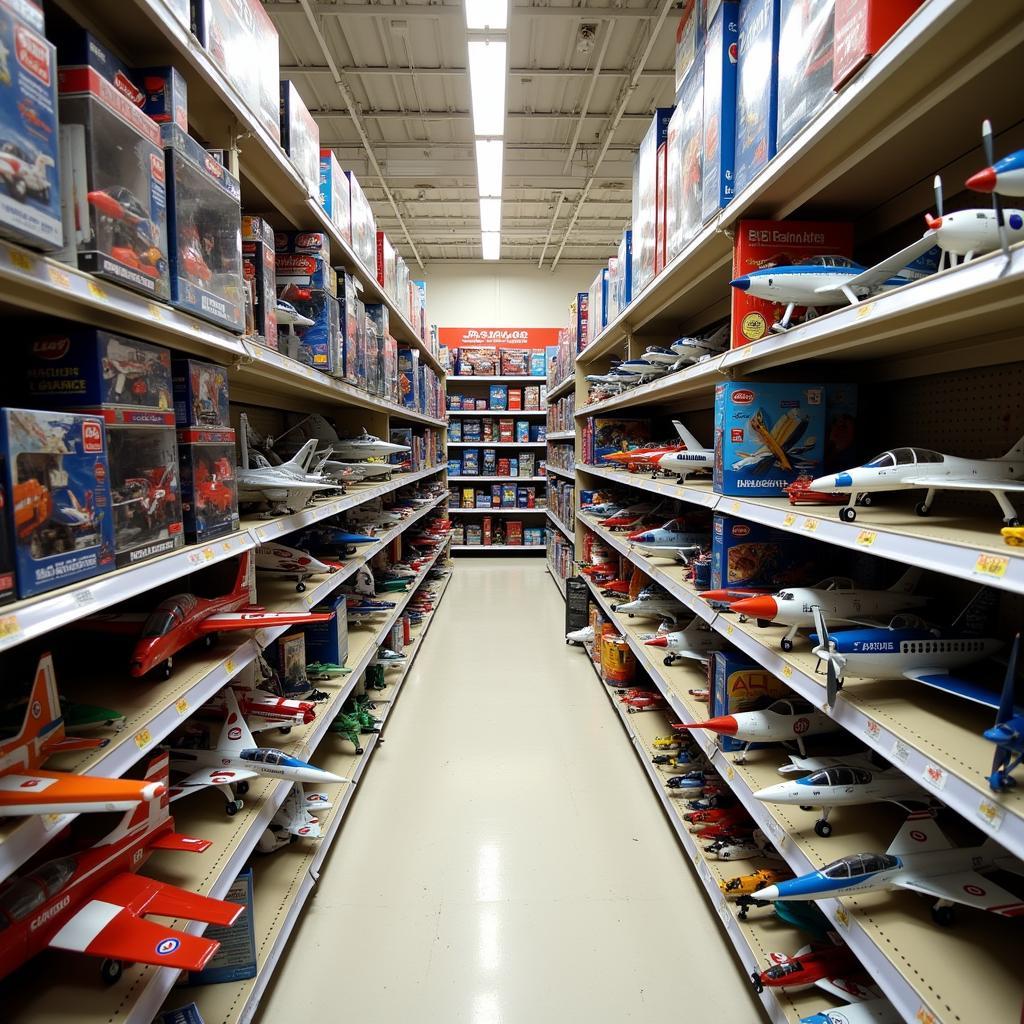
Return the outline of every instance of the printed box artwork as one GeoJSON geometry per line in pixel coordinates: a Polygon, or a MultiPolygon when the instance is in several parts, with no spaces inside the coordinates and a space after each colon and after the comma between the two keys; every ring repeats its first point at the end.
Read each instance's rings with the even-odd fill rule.
{"type": "Polygon", "coordinates": [[[256,340],[272,349],[278,349],[277,334],[275,248],[274,232],[268,223],[259,217],[243,216],[242,221],[242,251],[244,280],[248,295],[246,322],[246,333],[254,336],[256,340]],[[251,323],[248,315],[251,307],[251,323]]]}
{"type": "Polygon", "coordinates": [[[734,0],[724,0],[709,25],[703,60],[704,67],[702,220],[707,221],[730,202],[734,193],[734,172],[739,3],[734,0]]]}
{"type": "MultiPolygon", "coordinates": [[[[742,654],[732,651],[716,651],[713,656],[713,681],[711,697],[710,717],[716,717],[764,708],[775,700],[791,695],[787,686],[770,672],[742,654]]],[[[721,735],[717,738],[720,749],[727,752],[743,749],[747,744],[730,736],[721,735]]],[[[756,749],[764,744],[754,744],[748,749],[756,749]]]]}
{"type": "Polygon", "coordinates": [[[169,66],[132,69],[131,78],[140,91],[138,106],[157,124],[176,123],[182,131],[188,131],[187,102],[187,85],[179,70],[169,66]]]}
{"type": "MultiPolygon", "coordinates": [[[[853,227],[851,223],[835,222],[740,220],[736,227],[732,271],[733,279],[772,266],[787,267],[809,258],[825,255],[852,257],[853,247],[853,227]]],[[[752,296],[748,293],[733,287],[731,297],[732,348],[759,340],[767,335],[773,323],[778,322],[785,310],[785,306],[752,296]]],[[[802,306],[794,309],[794,323],[807,312],[802,306]]]]}
{"type": "Polygon", "coordinates": [[[680,253],[701,228],[703,195],[703,67],[699,63],[692,66],[685,76],[677,95],[677,104],[669,123],[667,141],[667,262],[680,253]]]}
{"type": "Polygon", "coordinates": [[[760,524],[752,523],[720,513],[714,513],[712,532],[711,589],[731,587],[755,587],[775,590],[783,586],[812,584],[819,572],[817,542],[760,524]]]}
{"type": "Polygon", "coordinates": [[[352,239],[349,180],[331,149],[321,149],[319,159],[319,198],[321,204],[331,221],[339,231],[345,241],[351,245],[352,239]]]}
{"type": "Polygon", "coordinates": [[[921,5],[924,0],[835,0],[835,28],[833,86],[837,91],[865,64],[921,5]]]}
{"type": "Polygon", "coordinates": [[[184,358],[175,358],[172,363],[172,374],[175,420],[179,427],[219,428],[230,428],[229,399],[227,369],[221,365],[199,360],[184,358]]]}
{"type": "Polygon", "coordinates": [[[800,475],[818,476],[823,462],[826,421],[826,389],[819,384],[753,383],[732,382],[717,385],[715,395],[715,460],[713,476],[714,490],[722,495],[781,496],[788,485],[800,475]]]}
{"type": "Polygon", "coordinates": [[[781,0],[780,16],[777,144],[780,149],[803,128],[825,105],[832,97],[833,61],[833,39],[835,0],[819,0],[812,4],[804,0],[781,0]]]}
{"type": "MultiPolygon", "coordinates": [[[[634,165],[632,210],[633,280],[634,293],[639,293],[655,277],[657,164],[659,147],[665,142],[668,124],[673,108],[657,108],[653,120],[641,143],[634,165]]],[[[580,337],[585,339],[587,335],[585,330],[580,337]]]]}
{"type": "Polygon", "coordinates": [[[207,927],[203,936],[220,942],[220,946],[202,971],[188,973],[188,985],[199,985],[235,982],[255,977],[257,972],[254,902],[254,880],[253,869],[249,867],[238,875],[223,898],[247,908],[231,926],[212,925],[207,927]]]}
{"type": "Polygon", "coordinates": [[[632,230],[627,229],[624,233],[619,245],[617,259],[617,271],[611,301],[613,315],[618,315],[628,306],[632,299],[633,289],[633,281],[632,230]]]}
{"type": "Polygon", "coordinates": [[[182,517],[185,539],[189,544],[201,543],[238,531],[239,525],[236,466],[235,431],[230,429],[190,428],[178,427],[177,438],[181,493],[182,517]]]}
{"type": "Polygon", "coordinates": [[[651,425],[648,419],[628,419],[595,417],[591,421],[593,425],[593,445],[586,461],[592,465],[603,465],[603,456],[633,448],[651,439],[651,425]]]}
{"type": "Polygon", "coordinates": [[[736,190],[741,191],[774,156],[777,148],[778,50],[780,23],[779,0],[747,0],[739,6],[739,50],[737,70],[735,176],[736,190]]]}
{"type": "Polygon", "coordinates": [[[313,623],[303,628],[305,640],[305,664],[320,662],[329,664],[344,665],[349,651],[348,621],[346,611],[347,597],[343,594],[332,596],[311,610],[318,612],[335,613],[334,618],[324,622],[313,623]]]}
{"type": "Polygon", "coordinates": [[[320,193],[320,150],[319,127],[302,100],[293,82],[284,79],[280,84],[279,114],[281,129],[281,145],[290,158],[311,197],[318,197],[320,193]]]}
{"type": "Polygon", "coordinates": [[[372,274],[376,275],[376,226],[371,207],[354,173],[350,171],[344,171],[349,182],[350,198],[350,213],[351,243],[353,251],[366,270],[372,274]]]}

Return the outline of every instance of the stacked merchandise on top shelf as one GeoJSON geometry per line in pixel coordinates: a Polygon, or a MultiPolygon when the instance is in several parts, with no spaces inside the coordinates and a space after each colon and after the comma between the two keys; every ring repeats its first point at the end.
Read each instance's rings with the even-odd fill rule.
{"type": "Polygon", "coordinates": [[[450,355],[454,363],[456,376],[532,376],[547,378],[546,352],[524,348],[490,346],[477,346],[452,349],[450,355]]]}
{"type": "Polygon", "coordinates": [[[547,559],[550,569],[563,581],[574,574],[574,545],[562,532],[556,529],[548,529],[547,534],[547,559]]]}
{"type": "Polygon", "coordinates": [[[575,452],[573,443],[549,442],[547,458],[547,465],[559,469],[572,473],[575,467],[575,452]]]}
{"type": "Polygon", "coordinates": [[[547,430],[549,434],[574,430],[575,423],[575,393],[570,393],[557,399],[548,406],[547,430]]]}
{"type": "Polygon", "coordinates": [[[448,394],[448,409],[454,411],[489,411],[493,412],[538,411],[543,408],[544,396],[544,385],[520,385],[491,384],[484,396],[462,395],[457,392],[448,394]]]}

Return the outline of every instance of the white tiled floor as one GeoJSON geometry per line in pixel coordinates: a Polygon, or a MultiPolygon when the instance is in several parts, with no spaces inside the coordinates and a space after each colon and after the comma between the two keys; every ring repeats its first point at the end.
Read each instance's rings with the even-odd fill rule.
{"type": "Polygon", "coordinates": [[[376,754],[262,1009],[262,1022],[343,1020],[367,1024],[415,1021],[430,1024],[542,1024],[573,1019],[590,1024],[679,1019],[701,1024],[756,1024],[762,1012],[659,808],[633,752],[582,654],[562,642],[564,606],[540,559],[462,559],[376,754]]]}

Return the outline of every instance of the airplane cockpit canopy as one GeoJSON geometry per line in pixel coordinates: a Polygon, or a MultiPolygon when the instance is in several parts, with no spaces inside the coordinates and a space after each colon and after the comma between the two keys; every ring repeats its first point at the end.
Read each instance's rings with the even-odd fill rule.
{"type": "Polygon", "coordinates": [[[945,460],[942,454],[927,449],[917,448],[900,448],[881,453],[865,464],[865,468],[886,468],[919,464],[932,464],[941,463],[945,460]]]}

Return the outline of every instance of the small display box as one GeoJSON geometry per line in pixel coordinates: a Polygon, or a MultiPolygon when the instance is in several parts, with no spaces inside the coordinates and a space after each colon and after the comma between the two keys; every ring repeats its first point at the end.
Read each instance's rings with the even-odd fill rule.
{"type": "Polygon", "coordinates": [[[182,515],[185,539],[190,543],[199,544],[239,530],[239,519],[236,472],[235,432],[230,429],[219,429],[178,427],[177,439],[181,484],[182,515]]]}
{"type": "Polygon", "coordinates": [[[186,358],[175,358],[172,363],[172,375],[175,419],[178,427],[217,428],[230,428],[229,399],[227,372],[226,367],[204,361],[186,358]]]}

